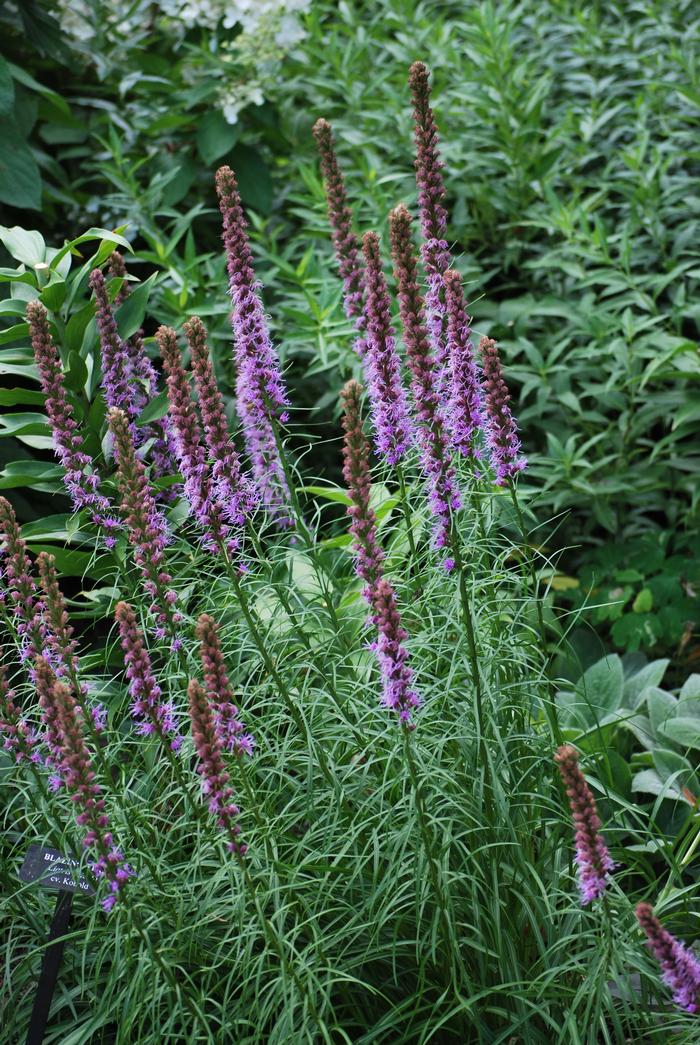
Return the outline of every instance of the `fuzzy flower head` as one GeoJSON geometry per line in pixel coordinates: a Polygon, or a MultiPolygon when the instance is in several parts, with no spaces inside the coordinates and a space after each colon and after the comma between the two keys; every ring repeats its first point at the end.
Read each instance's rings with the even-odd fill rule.
{"type": "Polygon", "coordinates": [[[404,643],[408,636],[402,625],[393,589],[388,580],[383,578],[378,581],[375,592],[373,622],[377,628],[378,638],[374,646],[380,668],[383,685],[382,703],[398,714],[401,724],[410,729],[414,728],[411,717],[416,708],[420,706],[420,698],[412,687],[413,673],[408,663],[408,652],[404,643]]]}
{"type": "Polygon", "coordinates": [[[651,905],[641,902],[636,908],[636,916],[640,926],[646,934],[650,949],[661,966],[663,982],[672,990],[674,1002],[681,1008],[690,1013],[700,1013],[700,962],[693,952],[665,929],[653,912],[651,905]]]}
{"type": "Polygon", "coordinates": [[[86,829],[82,844],[96,853],[97,857],[91,868],[98,878],[105,878],[109,893],[102,901],[103,908],[109,912],[121,896],[123,888],[134,872],[124,860],[123,854],[115,848],[100,788],[96,781],[90,753],[85,740],[82,712],[68,688],[59,680],[54,679],[53,683],[40,692],[40,704],[45,715],[52,719],[60,746],[61,778],[77,810],[76,823],[86,829]]]}
{"type": "Polygon", "coordinates": [[[156,635],[164,639],[168,622],[176,623],[181,615],[171,612],[178,595],[170,588],[172,578],[165,570],[165,550],[169,537],[165,517],[156,505],[143,465],[136,453],[127,416],[120,410],[113,408],[108,413],[109,428],[112,434],[117,465],[117,478],[121,496],[121,508],[128,538],[133,548],[134,559],[143,574],[143,587],[152,600],[150,609],[157,621],[156,635]]]}
{"type": "Polygon", "coordinates": [[[282,527],[291,524],[285,509],[290,497],[273,425],[288,420],[289,400],[282,376],[278,357],[271,340],[259,291],[260,285],[255,276],[252,255],[246,232],[246,224],[235,175],[228,166],[217,170],[216,183],[223,224],[223,240],[226,253],[232,311],[231,317],[237,374],[236,393],[237,409],[254,478],[262,500],[282,527]]]}
{"type": "Polygon", "coordinates": [[[396,349],[394,331],[391,324],[390,300],[382,268],[378,237],[371,231],[363,236],[363,250],[366,268],[366,299],[365,303],[366,345],[365,366],[377,452],[391,465],[395,464],[404,456],[411,442],[412,431],[406,394],[402,383],[400,362],[396,349]]]}
{"type": "Polygon", "coordinates": [[[46,646],[52,653],[51,660],[58,676],[77,671],[76,642],[73,638],[73,629],[70,624],[64,598],[59,586],[54,556],[46,552],[42,552],[37,556],[36,567],[44,597],[45,619],[47,627],[46,646]]]}
{"type": "Polygon", "coordinates": [[[581,902],[584,906],[604,894],[614,866],[603,837],[600,833],[601,824],[593,795],[580,769],[576,750],[571,745],[563,745],[558,748],[555,757],[566,790],[574,825],[576,854],[581,902]]]}
{"type": "Polygon", "coordinates": [[[27,304],[27,313],[33,350],[43,392],[46,397],[45,406],[52,432],[55,452],[65,471],[65,484],[75,511],[85,508],[90,511],[94,522],[105,529],[107,546],[112,546],[115,541],[114,532],[118,527],[108,500],[99,490],[99,476],[92,460],[84,451],[82,438],[79,432],[65,388],[64,374],[58,351],[51,335],[47,310],[38,300],[27,304]]]}
{"type": "Polygon", "coordinates": [[[426,299],[429,329],[435,346],[437,367],[442,377],[448,366],[446,339],[443,275],[450,266],[450,253],[446,238],[447,224],[447,212],[444,205],[445,193],[440,155],[437,125],[430,103],[429,71],[423,62],[414,62],[409,71],[409,85],[412,96],[416,155],[415,165],[419,207],[423,241],[421,252],[427,280],[427,292],[426,299]]]}
{"type": "Polygon", "coordinates": [[[363,269],[358,240],[352,229],[352,214],[348,203],[344,180],[335,151],[332,129],[329,122],[321,118],[314,124],[313,133],[317,144],[327,200],[328,214],[334,248],[343,285],[343,302],[346,317],[353,321],[358,332],[355,348],[360,356],[364,355],[366,347],[363,335],[365,320],[363,309],[363,269]]]}
{"type": "Polygon", "coordinates": [[[498,485],[503,485],[528,465],[526,459],[521,452],[521,445],[517,433],[517,425],[510,408],[510,396],[504,377],[497,344],[493,339],[485,337],[480,340],[479,348],[482,360],[484,401],[487,419],[487,440],[498,485]]]}
{"type": "Polygon", "coordinates": [[[13,508],[7,499],[0,496],[0,583],[0,595],[14,623],[20,643],[20,655],[24,661],[43,653],[46,639],[46,629],[43,616],[44,607],[38,593],[26,547],[13,508]]]}
{"type": "Polygon", "coordinates": [[[234,822],[240,811],[232,800],[233,793],[229,783],[229,775],[225,769],[222,754],[222,745],[217,728],[214,713],[206,692],[197,681],[191,679],[188,689],[189,706],[194,747],[199,761],[198,772],[201,778],[203,794],[207,797],[209,811],[215,816],[217,825],[229,836],[228,848],[238,855],[243,855],[247,847],[239,842],[240,826],[234,822]]]}
{"type": "Polygon", "coordinates": [[[130,357],[125,342],[121,339],[109,299],[105,278],[102,271],[97,268],[92,271],[89,281],[90,287],[95,297],[96,309],[96,318],[101,350],[103,391],[108,408],[117,408],[124,411],[132,428],[132,437],[136,440],[138,436],[134,422],[142,406],[141,391],[133,379],[130,357]]]}
{"type": "Polygon", "coordinates": [[[367,601],[372,604],[372,594],[380,576],[384,554],[377,537],[377,518],[370,505],[371,479],[369,460],[369,444],[363,430],[361,410],[362,388],[356,380],[346,382],[341,394],[344,410],[342,422],[345,433],[343,451],[343,473],[351,503],[347,510],[351,520],[350,529],[353,539],[358,574],[366,583],[364,594],[367,601]]]}
{"type": "Polygon", "coordinates": [[[207,332],[201,320],[195,316],[185,324],[184,331],[188,342],[208,451],[213,461],[212,473],[217,497],[225,518],[235,527],[243,527],[256,505],[256,498],[253,486],[243,474],[240,460],[229,433],[222,396],[217,384],[207,342],[207,332]]]}
{"type": "Polygon", "coordinates": [[[406,207],[400,204],[390,215],[392,254],[407,358],[411,374],[411,385],[418,421],[418,438],[421,451],[421,461],[428,492],[428,503],[434,519],[433,533],[435,546],[442,549],[450,539],[452,513],[461,506],[456,477],[450,458],[444,411],[438,393],[438,375],[425,318],[423,300],[418,281],[417,261],[413,249],[411,234],[411,218],[406,207]]]}
{"type": "Polygon", "coordinates": [[[451,443],[460,454],[473,460],[481,456],[478,439],[484,428],[479,377],[471,337],[471,331],[459,273],[449,269],[444,275],[447,322],[447,340],[449,364],[449,405],[447,413],[450,420],[451,443]]]}
{"type": "Polygon", "coordinates": [[[227,539],[227,528],[223,521],[221,511],[215,499],[199,424],[186,373],[182,364],[176,333],[172,328],[161,326],[155,334],[167,376],[167,385],[169,408],[175,439],[176,456],[184,479],[184,491],[195,519],[203,531],[203,544],[213,553],[217,553],[227,539]]]}
{"type": "Polygon", "coordinates": [[[164,700],[162,690],[156,681],[142,632],[139,628],[133,608],[123,601],[116,604],[115,617],[118,624],[120,640],[126,666],[126,674],[132,699],[131,712],[138,722],[137,733],[146,736],[155,735],[173,751],[178,751],[182,743],[182,738],[178,731],[171,702],[164,700]]]}
{"type": "Polygon", "coordinates": [[[232,690],[229,683],[219,637],[218,627],[214,619],[205,613],[198,618],[195,632],[198,641],[206,691],[213,711],[214,722],[222,747],[237,754],[252,754],[255,742],[250,734],[246,734],[244,725],[238,718],[239,712],[234,702],[232,690]]]}
{"type": "Polygon", "coordinates": [[[38,747],[38,738],[33,728],[23,716],[21,710],[15,701],[15,693],[10,687],[8,682],[4,664],[0,661],[0,736],[4,737],[2,746],[5,751],[9,752],[16,763],[26,762],[35,763],[41,761],[41,757],[38,747]]]}

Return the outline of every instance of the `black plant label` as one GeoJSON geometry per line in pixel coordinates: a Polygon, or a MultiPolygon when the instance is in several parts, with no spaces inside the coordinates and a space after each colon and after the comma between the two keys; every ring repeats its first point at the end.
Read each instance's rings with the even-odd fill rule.
{"type": "Polygon", "coordinates": [[[26,883],[36,883],[43,888],[82,893],[93,896],[95,890],[88,880],[79,873],[79,861],[64,855],[58,850],[34,844],[29,847],[19,873],[19,878],[26,883]]]}

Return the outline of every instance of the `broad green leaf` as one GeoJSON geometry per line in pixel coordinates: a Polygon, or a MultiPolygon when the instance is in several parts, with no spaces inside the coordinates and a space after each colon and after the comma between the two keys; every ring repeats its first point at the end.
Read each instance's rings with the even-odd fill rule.
{"type": "Polygon", "coordinates": [[[16,260],[32,268],[38,263],[45,261],[46,249],[45,241],[40,233],[34,230],[26,230],[18,226],[8,228],[0,225],[0,239],[7,250],[16,260]]]}
{"type": "Polygon", "coordinates": [[[33,405],[43,405],[45,401],[45,397],[43,392],[36,391],[23,388],[14,388],[6,389],[0,388],[0,406],[33,405]]]}
{"type": "Polygon", "coordinates": [[[657,687],[648,687],[643,693],[640,703],[646,704],[652,729],[655,735],[659,733],[662,726],[677,713],[677,702],[673,695],[657,687]]]}
{"type": "Polygon", "coordinates": [[[241,196],[244,203],[263,215],[267,215],[271,208],[273,200],[273,185],[269,169],[258,151],[247,145],[239,145],[234,148],[230,157],[230,164],[236,175],[241,196]]]}
{"type": "Polygon", "coordinates": [[[138,425],[145,425],[152,421],[157,420],[165,416],[168,411],[168,399],[167,392],[163,391],[150,400],[139,416],[137,421],[138,425]]]}
{"type": "Polygon", "coordinates": [[[0,116],[0,140],[2,144],[0,151],[0,201],[15,207],[39,210],[41,205],[41,178],[35,158],[24,137],[12,118],[0,116]]]}
{"type": "Polygon", "coordinates": [[[0,115],[9,115],[13,110],[15,97],[14,84],[7,61],[0,55],[0,115]]]}
{"type": "Polygon", "coordinates": [[[645,613],[650,612],[653,606],[653,596],[651,590],[647,587],[645,587],[637,594],[632,607],[634,613],[645,613]]]}
{"type": "Polygon", "coordinates": [[[664,781],[654,769],[648,769],[635,774],[631,786],[631,791],[655,795],[663,795],[666,797],[677,800],[681,800],[683,796],[679,787],[664,781]]]}
{"type": "Polygon", "coordinates": [[[674,786],[678,786],[682,791],[686,789],[691,793],[684,796],[688,800],[693,800],[700,795],[700,786],[696,775],[689,761],[683,756],[671,750],[657,748],[652,754],[655,769],[665,782],[674,776],[674,786]]]}
{"type": "Polygon", "coordinates": [[[576,692],[580,701],[590,708],[590,714],[595,718],[618,709],[622,701],[624,680],[622,663],[618,655],[610,655],[600,660],[586,671],[576,685],[576,692]]]}
{"type": "Polygon", "coordinates": [[[632,676],[624,679],[623,698],[625,706],[635,709],[641,702],[642,693],[646,688],[658,686],[662,680],[670,661],[666,659],[658,659],[646,665],[632,676]]]}
{"type": "Polygon", "coordinates": [[[0,415],[0,437],[26,435],[45,435],[49,430],[48,422],[45,415],[36,413],[17,413],[0,415]]]}
{"type": "Polygon", "coordinates": [[[691,748],[700,750],[700,718],[677,715],[661,723],[658,730],[661,735],[673,741],[683,748],[691,748]]]}
{"type": "Polygon", "coordinates": [[[115,315],[120,335],[124,340],[128,340],[142,325],[146,312],[149,296],[154,283],[159,273],[155,273],[143,282],[137,285],[127,298],[117,309],[115,315]]]}
{"type": "Polygon", "coordinates": [[[346,492],[337,487],[330,487],[311,485],[313,486],[305,486],[298,488],[298,491],[308,493],[316,497],[350,506],[352,502],[350,498],[346,492]]]}
{"type": "Polygon", "coordinates": [[[218,109],[213,109],[200,118],[197,133],[197,147],[200,155],[205,164],[212,164],[230,150],[235,144],[239,137],[240,129],[238,125],[229,124],[218,109]]]}
{"type": "MultiPolygon", "coordinates": [[[[121,246],[131,252],[132,250],[130,243],[122,236],[116,232],[96,227],[92,227],[72,241],[67,241],[56,253],[50,261],[50,269],[58,269],[60,263],[65,256],[83,243],[98,240],[121,246]]],[[[108,251],[107,257],[112,252],[108,251]]]]}

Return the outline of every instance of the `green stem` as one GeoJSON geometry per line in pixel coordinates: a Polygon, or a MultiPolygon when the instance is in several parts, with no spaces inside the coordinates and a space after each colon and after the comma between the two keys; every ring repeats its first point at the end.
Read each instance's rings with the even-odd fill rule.
{"type": "Polygon", "coordinates": [[[519,528],[524,550],[527,555],[527,566],[529,573],[536,610],[538,625],[544,658],[544,668],[548,694],[548,698],[545,702],[545,710],[549,724],[557,745],[563,744],[556,706],[556,690],[551,677],[551,655],[548,648],[548,642],[541,601],[539,597],[539,585],[533,556],[529,552],[529,541],[524,519],[512,478],[508,477],[507,481],[519,528]]]}

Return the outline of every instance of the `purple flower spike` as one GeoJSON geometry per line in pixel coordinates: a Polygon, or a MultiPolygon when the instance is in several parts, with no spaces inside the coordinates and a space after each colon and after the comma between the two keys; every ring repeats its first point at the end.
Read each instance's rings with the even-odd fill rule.
{"type": "MultiPolygon", "coordinates": [[[[428,502],[435,521],[433,530],[435,547],[441,548],[449,543],[452,515],[461,505],[454,469],[451,465],[443,410],[438,397],[435,362],[425,321],[423,301],[418,282],[417,265],[411,239],[411,218],[405,206],[400,205],[390,214],[390,223],[394,272],[398,287],[398,296],[408,362],[411,372],[413,397],[419,422],[419,438],[423,471],[428,489],[428,502]]],[[[451,560],[445,560],[446,569],[451,560]]]]}
{"type": "Polygon", "coordinates": [[[142,462],[136,454],[127,417],[121,410],[111,409],[108,414],[109,426],[113,437],[117,468],[117,478],[121,496],[121,506],[128,538],[134,550],[134,560],[144,576],[143,586],[152,600],[150,610],[157,620],[157,634],[164,638],[167,625],[178,623],[180,615],[171,609],[177,601],[177,595],[169,586],[173,578],[166,572],[164,551],[169,539],[166,519],[156,505],[142,462]]]}
{"type": "Polygon", "coordinates": [[[398,713],[400,722],[409,729],[415,728],[411,718],[412,713],[422,702],[412,687],[413,672],[408,665],[408,653],[404,644],[408,636],[401,624],[401,620],[392,586],[386,579],[382,578],[378,583],[374,595],[374,611],[373,620],[378,632],[378,638],[375,647],[383,682],[382,704],[398,713]]]}
{"type": "Polygon", "coordinates": [[[23,660],[32,659],[43,652],[46,640],[46,629],[43,619],[44,606],[38,594],[26,548],[13,508],[7,499],[0,495],[0,595],[14,621],[20,644],[20,655],[23,660]]]}
{"type": "MultiPolygon", "coordinates": [[[[158,393],[158,380],[156,370],[147,354],[143,340],[144,334],[140,328],[126,341],[126,348],[132,380],[138,383],[133,386],[139,413],[158,393]]],[[[143,442],[151,436],[154,440],[151,452],[153,472],[154,477],[168,476],[177,470],[172,434],[168,417],[155,419],[143,428],[143,442]]],[[[114,300],[114,308],[124,303],[130,295],[130,284],[126,281],[127,271],[123,256],[116,250],[109,258],[109,268],[111,276],[125,280],[114,300]]],[[[161,492],[161,499],[170,502],[175,499],[176,493],[171,487],[161,492]]]]}
{"type": "Polygon", "coordinates": [[[351,520],[350,530],[353,538],[358,574],[366,583],[364,594],[367,601],[372,604],[374,589],[381,575],[381,565],[384,559],[384,553],[378,541],[376,516],[370,505],[371,482],[369,462],[369,444],[363,429],[361,413],[361,386],[356,380],[350,380],[344,387],[341,394],[344,410],[342,422],[345,431],[343,453],[344,460],[343,473],[351,503],[347,510],[351,520]]]}
{"type": "Polygon", "coordinates": [[[201,441],[200,428],[187,377],[182,364],[176,332],[162,325],[155,334],[167,376],[167,389],[177,457],[184,480],[185,493],[195,519],[204,532],[203,541],[209,551],[216,553],[227,540],[227,528],[223,522],[220,509],[215,501],[204,447],[201,441]]]}
{"type": "Polygon", "coordinates": [[[485,429],[481,400],[481,390],[471,337],[471,331],[462,288],[460,274],[454,270],[448,270],[444,275],[447,317],[447,343],[448,347],[450,387],[448,415],[450,419],[451,440],[454,447],[460,454],[473,460],[481,456],[476,436],[485,429]]]}
{"type": "Polygon", "coordinates": [[[20,709],[15,702],[15,692],[10,689],[5,670],[4,665],[0,662],[0,735],[4,736],[3,749],[11,754],[16,764],[26,761],[33,763],[41,761],[41,755],[37,749],[38,739],[33,729],[23,717],[20,709]]]}
{"type": "Polygon", "coordinates": [[[96,319],[101,349],[103,389],[108,408],[118,408],[125,413],[132,428],[132,436],[137,443],[140,436],[134,424],[143,403],[138,385],[133,380],[130,356],[126,345],[121,338],[108,297],[105,277],[100,269],[94,269],[91,274],[89,284],[95,296],[96,310],[96,319]]]}
{"type": "Polygon", "coordinates": [[[179,750],[182,743],[174,718],[173,708],[169,702],[164,702],[162,691],[154,676],[149,655],[133,609],[130,605],[122,601],[117,604],[115,614],[119,629],[120,639],[126,666],[126,675],[129,682],[129,691],[132,698],[131,713],[139,722],[137,729],[138,735],[156,735],[163,744],[175,751],[179,750]]]}
{"type": "Polygon", "coordinates": [[[238,718],[239,711],[234,702],[226,670],[220,643],[217,624],[211,616],[203,613],[198,619],[196,627],[196,636],[198,640],[206,690],[212,707],[216,729],[223,748],[231,751],[238,755],[246,754],[251,756],[254,746],[254,739],[250,734],[246,734],[244,725],[238,718]]]}
{"type": "Polygon", "coordinates": [[[343,300],[345,315],[354,322],[359,335],[354,346],[358,354],[363,358],[366,348],[364,337],[365,319],[363,310],[364,288],[363,268],[357,238],[352,230],[352,214],[348,204],[344,181],[335,150],[331,125],[324,119],[318,119],[313,128],[313,133],[316,140],[327,199],[328,215],[332,233],[332,239],[343,285],[343,300]]]}
{"type": "Polygon", "coordinates": [[[214,462],[212,472],[217,495],[226,519],[237,527],[243,527],[256,502],[255,493],[249,481],[243,476],[239,457],[229,434],[223,400],[216,381],[207,343],[207,332],[199,317],[192,317],[183,327],[190,350],[193,370],[208,449],[214,462]]]}
{"type": "Polygon", "coordinates": [[[487,440],[498,485],[503,485],[520,471],[526,468],[527,464],[526,458],[521,454],[521,445],[517,433],[517,426],[509,405],[510,397],[503,373],[497,345],[494,340],[485,337],[481,339],[479,347],[482,359],[484,399],[488,421],[487,426],[487,440]]]}
{"type": "Polygon", "coordinates": [[[82,449],[83,443],[66,394],[63,371],[58,353],[50,332],[47,311],[39,301],[27,304],[27,314],[35,359],[39,373],[42,390],[46,397],[46,409],[53,435],[55,452],[65,471],[65,483],[75,511],[85,508],[90,510],[95,524],[102,526],[110,533],[107,539],[110,544],[114,543],[113,532],[118,526],[107,498],[99,492],[99,476],[91,459],[82,449]]]}
{"type": "Polygon", "coordinates": [[[396,351],[394,333],[391,323],[390,301],[382,268],[378,238],[374,232],[367,232],[363,238],[363,250],[366,268],[366,295],[365,308],[367,345],[365,364],[373,424],[375,432],[377,453],[383,456],[389,464],[396,464],[406,452],[411,440],[411,426],[406,395],[401,379],[400,361],[396,351]]]}
{"type": "Polygon", "coordinates": [[[64,598],[59,586],[55,565],[55,556],[43,551],[37,557],[36,566],[44,596],[45,610],[45,619],[48,626],[46,644],[52,653],[51,661],[55,666],[57,674],[76,671],[78,663],[76,655],[77,643],[72,637],[73,629],[70,624],[64,598]]]}
{"type": "Polygon", "coordinates": [[[41,722],[43,729],[41,740],[45,749],[44,764],[52,770],[51,790],[55,791],[62,787],[61,763],[62,764],[61,736],[55,704],[51,697],[52,690],[56,677],[48,661],[43,656],[37,656],[34,662],[33,669],[33,677],[41,710],[41,722]]]}
{"type": "Polygon", "coordinates": [[[446,238],[447,212],[444,206],[445,190],[441,171],[443,166],[440,156],[437,126],[430,103],[429,71],[422,62],[414,62],[409,71],[409,85],[413,101],[414,135],[416,150],[415,166],[421,224],[424,241],[421,250],[428,286],[426,298],[429,327],[436,348],[438,369],[442,378],[448,365],[444,313],[445,309],[442,276],[450,266],[450,253],[446,238]]]}
{"type": "Polygon", "coordinates": [[[231,319],[234,339],[237,374],[237,408],[254,477],[263,502],[283,527],[291,524],[284,507],[289,504],[290,496],[272,425],[287,421],[289,402],[280,369],[279,360],[271,341],[259,293],[260,285],[255,276],[252,256],[246,232],[246,224],[234,172],[229,167],[222,167],[217,171],[216,183],[223,223],[223,239],[226,252],[232,310],[231,319]]]}
{"type": "Polygon", "coordinates": [[[636,917],[648,940],[649,946],[661,967],[663,982],[672,990],[674,1002],[681,1008],[690,1013],[700,1013],[700,962],[693,952],[664,928],[653,912],[651,905],[644,903],[639,903],[636,908],[636,917]]]}
{"type": "Polygon", "coordinates": [[[97,859],[92,868],[96,876],[107,880],[109,894],[102,902],[103,908],[109,912],[121,895],[122,889],[134,872],[124,861],[123,854],[114,847],[100,787],[96,782],[90,754],[85,741],[82,712],[67,687],[58,679],[40,693],[40,706],[53,722],[60,745],[61,761],[61,776],[78,812],[76,820],[79,825],[86,828],[83,845],[96,851],[97,859]]]}
{"type": "Polygon", "coordinates": [[[194,745],[199,761],[198,771],[202,780],[202,791],[207,798],[209,811],[215,816],[217,824],[229,837],[228,849],[241,857],[248,848],[239,841],[240,827],[235,821],[240,809],[231,801],[233,792],[229,785],[229,775],[225,769],[222,754],[222,745],[216,726],[214,715],[207,694],[198,682],[191,680],[188,689],[189,707],[194,745]]]}
{"type": "Polygon", "coordinates": [[[578,868],[579,886],[582,904],[586,905],[604,894],[614,865],[600,831],[601,825],[593,795],[580,769],[576,750],[571,745],[563,745],[558,748],[555,757],[568,797],[575,829],[576,861],[578,868]]]}
{"type": "Polygon", "coordinates": [[[369,444],[363,432],[360,409],[361,386],[353,379],[345,385],[342,394],[344,406],[343,426],[345,431],[343,472],[352,504],[348,509],[359,576],[367,583],[362,595],[371,607],[372,621],[378,632],[377,641],[372,645],[377,657],[383,682],[383,704],[398,713],[401,723],[408,728],[412,728],[411,711],[420,705],[420,699],[411,687],[413,673],[407,663],[408,655],[404,643],[407,636],[402,626],[392,586],[382,575],[383,552],[378,542],[376,530],[376,517],[370,505],[369,444]]]}

